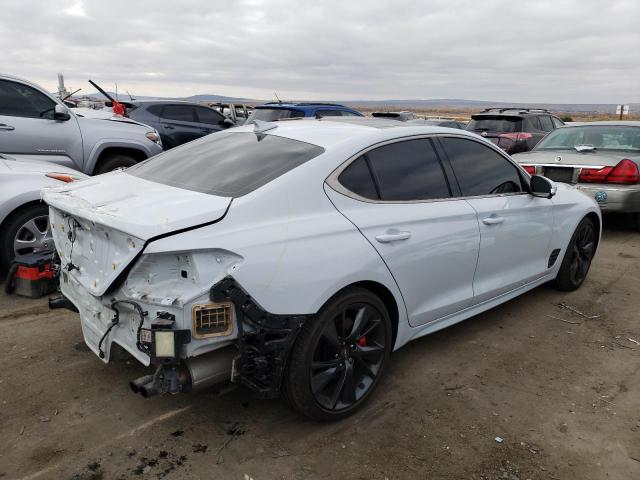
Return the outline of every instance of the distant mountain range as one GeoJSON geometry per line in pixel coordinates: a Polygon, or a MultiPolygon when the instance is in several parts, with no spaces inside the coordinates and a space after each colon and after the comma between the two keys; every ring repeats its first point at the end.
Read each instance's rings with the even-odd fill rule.
{"type": "MultiPolygon", "coordinates": [[[[431,109],[478,110],[490,107],[544,108],[554,112],[597,113],[615,113],[616,104],[573,104],[551,103],[533,103],[493,101],[458,99],[389,99],[387,100],[351,100],[339,101],[325,100],[331,103],[339,103],[356,107],[385,110],[418,109],[426,110],[431,109]]],[[[266,100],[233,97],[211,94],[199,94],[186,97],[164,97],[142,96],[135,95],[133,99],[142,100],[158,99],[167,100],[178,100],[208,103],[241,103],[253,105],[264,103],[266,100]]],[[[640,111],[640,103],[631,103],[630,108],[631,113],[637,115],[640,111]]],[[[98,92],[82,95],[99,99],[104,99],[103,95],[98,92]]],[[[129,101],[129,95],[120,93],[118,96],[121,101],[129,101]]],[[[107,92],[111,96],[115,97],[115,92],[107,92]]]]}

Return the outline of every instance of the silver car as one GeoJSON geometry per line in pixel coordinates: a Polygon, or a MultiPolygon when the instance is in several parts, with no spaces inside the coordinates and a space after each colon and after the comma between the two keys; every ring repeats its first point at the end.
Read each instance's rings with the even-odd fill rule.
{"type": "Polygon", "coordinates": [[[74,170],[47,162],[26,161],[0,154],[0,270],[6,269],[16,255],[37,252],[53,248],[48,219],[48,207],[41,199],[41,189],[51,186],[60,186],[70,182],[86,178],[85,175],[74,170]]]}
{"type": "Polygon", "coordinates": [[[513,156],[529,173],[543,175],[554,181],[571,184],[597,201],[603,213],[618,212],[633,214],[634,226],[640,231],[640,121],[601,121],[586,123],[574,123],[552,131],[531,151],[513,156]]]}
{"type": "Polygon", "coordinates": [[[75,111],[37,85],[26,80],[7,75],[0,74],[0,153],[25,157],[35,160],[52,162],[92,175],[130,166],[163,151],[159,133],[150,126],[119,116],[94,114],[86,109],[75,111]]]}

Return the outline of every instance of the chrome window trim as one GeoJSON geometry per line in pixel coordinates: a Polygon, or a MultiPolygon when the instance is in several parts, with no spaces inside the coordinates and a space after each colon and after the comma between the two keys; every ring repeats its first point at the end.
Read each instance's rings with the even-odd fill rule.
{"type": "MultiPolygon", "coordinates": [[[[521,165],[516,162],[497,146],[490,142],[481,138],[477,139],[465,134],[447,133],[432,133],[428,134],[409,135],[388,140],[371,145],[361,150],[347,159],[340,165],[325,179],[325,183],[334,190],[339,193],[355,200],[367,203],[378,204],[406,204],[427,203],[449,201],[458,201],[470,199],[495,198],[522,195],[530,195],[530,192],[520,192],[497,194],[492,194],[473,196],[453,196],[435,199],[413,200],[376,200],[363,197],[349,190],[340,183],[338,178],[343,171],[355,161],[370,151],[383,146],[404,141],[420,139],[443,138],[449,137],[466,139],[489,147],[514,166],[526,179],[532,178],[521,165]]],[[[440,154],[436,148],[434,148],[436,154],[441,162],[440,154]]],[[[445,178],[450,181],[448,177],[445,171],[445,178]]]]}

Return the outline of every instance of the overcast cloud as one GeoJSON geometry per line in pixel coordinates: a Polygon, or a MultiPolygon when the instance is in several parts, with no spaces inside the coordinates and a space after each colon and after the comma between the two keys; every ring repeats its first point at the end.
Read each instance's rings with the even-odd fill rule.
{"type": "Polygon", "coordinates": [[[366,1],[246,0],[203,1],[79,0],[59,1],[3,0],[0,21],[0,71],[30,79],[54,90],[57,72],[64,72],[68,86],[94,91],[86,82],[89,77],[111,90],[117,80],[120,89],[141,95],[180,96],[204,93],[267,99],[276,91],[281,98],[346,100],[355,99],[454,98],[506,101],[574,103],[640,102],[640,0],[569,0],[535,1],[493,0],[366,1]]]}

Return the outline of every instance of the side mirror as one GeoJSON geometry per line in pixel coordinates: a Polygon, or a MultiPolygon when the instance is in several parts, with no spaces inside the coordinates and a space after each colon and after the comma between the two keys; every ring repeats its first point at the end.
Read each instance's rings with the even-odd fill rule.
{"type": "Polygon", "coordinates": [[[235,126],[235,124],[231,119],[227,118],[225,118],[222,123],[223,123],[223,125],[227,127],[227,128],[235,126]]]}
{"type": "Polygon", "coordinates": [[[532,175],[530,182],[530,186],[531,194],[537,197],[546,198],[550,199],[556,194],[557,188],[555,184],[551,181],[545,177],[538,175],[532,175]]]}
{"type": "Polygon", "coordinates": [[[62,105],[56,104],[54,108],[54,112],[53,119],[59,121],[66,121],[70,119],[71,117],[66,107],[62,105]]]}

